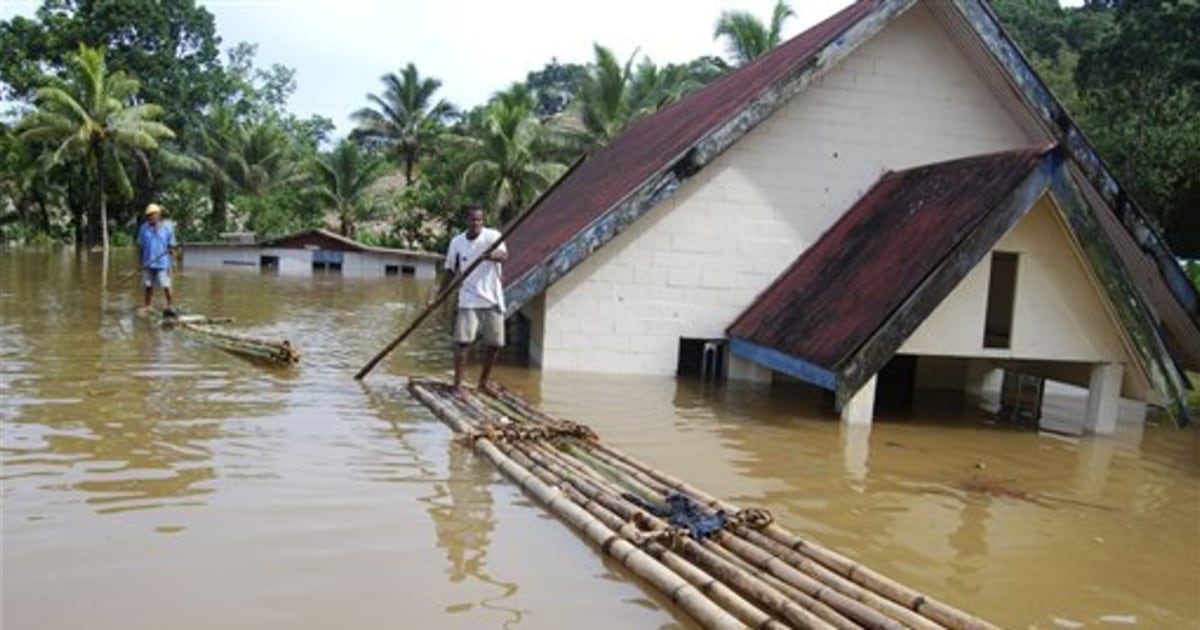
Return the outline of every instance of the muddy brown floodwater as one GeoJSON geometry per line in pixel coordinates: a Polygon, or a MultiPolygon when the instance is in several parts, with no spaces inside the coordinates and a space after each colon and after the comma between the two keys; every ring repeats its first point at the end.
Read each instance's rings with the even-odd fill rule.
{"type": "MultiPolygon", "coordinates": [[[[409,279],[280,278],[247,273],[186,271],[177,279],[183,302],[195,311],[235,317],[239,331],[288,338],[305,353],[298,369],[266,369],[153,327],[135,316],[135,288],[113,282],[133,264],[130,252],[116,252],[103,290],[100,256],[40,251],[0,251],[0,461],[2,465],[3,629],[470,628],[654,628],[692,625],[681,614],[582,541],[465,448],[402,388],[407,374],[446,375],[451,360],[444,317],[420,331],[360,384],[352,374],[417,313],[433,286],[409,279]]],[[[1003,427],[939,409],[881,418],[870,428],[845,427],[800,395],[735,384],[715,388],[669,378],[589,376],[502,366],[497,377],[549,412],[587,423],[615,447],[740,505],[766,507],[787,527],[902,582],[1011,628],[1200,628],[1200,430],[1124,421],[1115,437],[1072,439],[1003,427]]]]}

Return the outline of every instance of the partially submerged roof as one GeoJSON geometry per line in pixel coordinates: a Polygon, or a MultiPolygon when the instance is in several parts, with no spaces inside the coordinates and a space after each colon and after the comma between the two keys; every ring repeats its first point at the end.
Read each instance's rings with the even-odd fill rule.
{"type": "Polygon", "coordinates": [[[317,249],[335,251],[372,253],[391,256],[396,256],[427,260],[435,262],[443,259],[440,255],[419,251],[380,247],[367,245],[327,230],[316,228],[299,232],[267,241],[257,245],[261,247],[269,247],[289,249],[317,249]]]}
{"type": "MultiPolygon", "coordinates": [[[[782,80],[799,78],[806,65],[813,65],[813,57],[879,5],[876,0],[861,0],[742,68],[724,76],[699,91],[634,123],[622,134],[579,165],[540,201],[529,218],[507,240],[510,256],[504,267],[505,283],[509,289],[523,281],[534,285],[507,300],[518,307],[558,278],[548,278],[543,266],[563,252],[577,235],[593,227],[609,211],[641,193],[652,206],[660,192],[670,189],[699,166],[691,155],[705,139],[758,100],[782,80]],[[661,183],[646,190],[646,183],[661,179],[661,183]]],[[[557,266],[563,273],[591,252],[568,250],[567,255],[557,266]]]]}
{"type": "MultiPolygon", "coordinates": [[[[884,323],[961,241],[992,213],[1001,211],[1001,203],[1040,162],[1046,149],[1030,149],[951,161],[884,175],[858,202],[759,296],[727,329],[730,335],[798,357],[833,372],[884,323]]],[[[1011,208],[1007,211],[1024,213],[1027,208],[1011,208]]]]}
{"type": "MultiPolygon", "coordinates": [[[[506,296],[513,311],[540,294],[644,214],[670,196],[688,179],[895,19],[918,3],[914,0],[861,0],[729,75],[632,125],[620,136],[567,174],[530,211],[530,216],[508,238],[510,258],[505,268],[506,296]]],[[[1174,359],[1185,366],[1200,370],[1200,297],[1163,241],[1002,27],[985,0],[948,0],[924,4],[962,45],[963,53],[1012,96],[1036,134],[1060,146],[1069,181],[1055,181],[1059,189],[1072,189],[1073,198],[1082,200],[1077,218],[1104,251],[1094,262],[1119,275],[1130,292],[1139,296],[1137,309],[1153,315],[1154,344],[1168,344],[1174,359]]]]}
{"type": "Polygon", "coordinates": [[[1151,314],[1137,302],[1126,299],[1133,287],[1125,273],[1111,267],[1116,258],[1071,182],[1061,151],[1040,147],[948,161],[884,175],[864,196],[764,291],[727,329],[733,353],[836,392],[839,407],[890,360],[903,343],[1013,226],[1047,193],[1052,194],[1068,228],[1101,285],[1147,379],[1169,399],[1168,404],[1179,423],[1186,423],[1185,384],[1155,330],[1151,314]]]}

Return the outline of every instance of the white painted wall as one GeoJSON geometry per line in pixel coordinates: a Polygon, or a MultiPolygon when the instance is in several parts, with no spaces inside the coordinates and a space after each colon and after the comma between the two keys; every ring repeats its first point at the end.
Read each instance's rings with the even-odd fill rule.
{"type": "MultiPolygon", "coordinates": [[[[241,269],[258,272],[262,256],[274,256],[279,258],[279,274],[287,276],[303,276],[312,275],[312,250],[288,248],[233,247],[226,245],[184,244],[184,263],[188,268],[236,270],[241,269]]],[[[373,252],[345,252],[343,256],[342,277],[373,278],[386,277],[386,265],[413,266],[415,273],[414,277],[420,279],[433,279],[440,264],[430,260],[409,258],[405,256],[373,252]]]]}
{"type": "MultiPolygon", "coordinates": [[[[1057,214],[1052,198],[1043,197],[1027,215],[999,241],[994,250],[1018,254],[1017,279],[1010,349],[983,348],[983,326],[991,259],[990,255],[984,258],[906,341],[899,351],[912,354],[1026,360],[1044,360],[1137,365],[1127,352],[1118,325],[1111,316],[1099,288],[1089,275],[1057,214]]],[[[1126,374],[1126,392],[1138,391],[1137,374],[1126,374]]],[[[1079,366],[1086,380],[1091,367],[1079,366]]]]}
{"type": "Polygon", "coordinates": [[[585,371],[674,374],[680,337],[723,337],[726,326],[776,277],[808,247],[888,169],[897,170],[928,163],[1024,146],[1032,143],[964,60],[929,11],[919,4],[683,185],[675,196],[647,214],[547,291],[540,352],[532,355],[547,368],[585,371]]]}

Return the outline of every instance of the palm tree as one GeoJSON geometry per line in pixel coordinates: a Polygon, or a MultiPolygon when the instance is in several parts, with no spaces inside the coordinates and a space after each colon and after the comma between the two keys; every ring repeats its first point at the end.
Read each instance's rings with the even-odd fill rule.
{"type": "Polygon", "coordinates": [[[50,215],[47,202],[52,191],[48,177],[52,154],[48,152],[37,152],[32,144],[22,141],[12,129],[0,122],[0,210],[10,204],[13,210],[12,214],[0,214],[0,225],[16,219],[32,229],[34,223],[33,210],[38,209],[37,227],[45,237],[51,235],[50,215]]]}
{"type": "Polygon", "coordinates": [[[242,154],[245,141],[245,130],[229,107],[218,106],[196,126],[195,147],[190,156],[193,161],[188,169],[194,177],[207,185],[210,204],[208,225],[214,236],[224,231],[227,225],[228,200],[238,181],[244,179],[247,168],[242,154]]]}
{"type": "Polygon", "coordinates": [[[354,235],[356,222],[366,209],[366,191],[386,170],[387,164],[384,160],[362,152],[353,141],[343,140],[331,153],[320,156],[314,164],[315,184],[311,191],[317,198],[338,213],[341,234],[351,239],[354,235]]]}
{"type": "Polygon", "coordinates": [[[522,85],[514,85],[509,92],[498,94],[485,110],[481,129],[467,142],[475,148],[476,156],[463,173],[463,187],[481,186],[489,196],[488,205],[497,212],[502,223],[510,220],[565,171],[565,165],[544,159],[546,153],[543,149],[546,132],[534,112],[536,103],[531,94],[522,85]]]}
{"type": "Polygon", "coordinates": [[[138,81],[121,71],[109,73],[106,66],[104,49],[87,47],[81,44],[78,53],[69,60],[70,75],[66,85],[42,87],[35,95],[37,109],[20,123],[21,138],[30,142],[42,142],[57,146],[52,160],[57,164],[71,157],[81,158],[97,183],[103,251],[108,251],[108,234],[105,177],[115,180],[122,196],[132,196],[132,186],[121,159],[123,154],[134,154],[148,170],[146,153],[158,149],[158,140],[174,137],[174,133],[165,125],[154,120],[162,114],[162,107],[148,103],[134,104],[139,86],[138,81]]]}
{"type": "Polygon", "coordinates": [[[568,138],[567,142],[579,149],[586,150],[606,143],[614,138],[632,122],[676,100],[700,85],[687,66],[673,66],[659,67],[646,57],[635,69],[633,63],[637,52],[621,65],[610,50],[596,43],[594,47],[596,60],[589,68],[567,112],[556,119],[555,127],[568,138]]]}
{"type": "Polygon", "coordinates": [[[714,40],[723,36],[728,39],[727,49],[736,66],[743,66],[777,46],[781,41],[781,28],[784,20],[795,15],[790,6],[782,0],[776,1],[769,27],[752,14],[742,11],[724,11],[719,17],[714,30],[714,40]]]}
{"type": "Polygon", "coordinates": [[[435,78],[421,78],[414,64],[408,63],[399,76],[390,72],[381,78],[386,87],[382,95],[369,94],[368,99],[375,104],[376,110],[368,107],[355,112],[351,117],[359,124],[351,136],[362,141],[368,146],[383,148],[404,165],[406,184],[412,184],[414,175],[414,166],[429,149],[433,140],[438,136],[444,123],[455,114],[454,107],[442,100],[433,103],[433,95],[441,86],[441,81],[435,78]]]}
{"type": "Polygon", "coordinates": [[[263,195],[282,186],[297,184],[305,177],[293,155],[288,137],[279,124],[269,121],[251,126],[243,136],[242,161],[244,168],[239,175],[238,184],[244,193],[252,195],[263,195]]]}
{"type": "Polygon", "coordinates": [[[590,66],[564,122],[569,126],[574,123],[576,134],[582,141],[586,148],[604,144],[616,136],[633,118],[628,90],[632,72],[633,55],[621,66],[612,51],[596,43],[594,49],[596,58],[594,64],[590,66]]]}

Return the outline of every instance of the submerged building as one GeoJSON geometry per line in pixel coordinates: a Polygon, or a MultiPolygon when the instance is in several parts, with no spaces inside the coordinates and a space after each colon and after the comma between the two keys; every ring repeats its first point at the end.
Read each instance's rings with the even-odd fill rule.
{"type": "Polygon", "coordinates": [[[1111,433],[1121,397],[1162,406],[1179,422],[1186,422],[1186,369],[1200,369],[1200,331],[1197,294],[1164,243],[981,0],[862,0],[729,75],[636,123],[565,175],[509,237],[505,282],[510,311],[529,321],[531,359],[549,369],[665,375],[700,371],[749,380],[798,379],[833,393],[839,413],[849,422],[869,422],[881,377],[892,391],[932,387],[965,391],[997,385],[1002,370],[1088,387],[1086,430],[1111,433]]]}
{"type": "Polygon", "coordinates": [[[244,239],[234,237],[222,242],[185,243],[183,261],[188,267],[205,268],[245,269],[288,276],[301,276],[317,274],[331,274],[349,277],[366,278],[391,276],[433,279],[441,265],[442,256],[425,252],[370,246],[323,229],[311,229],[264,242],[255,242],[252,235],[244,239]]]}

